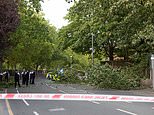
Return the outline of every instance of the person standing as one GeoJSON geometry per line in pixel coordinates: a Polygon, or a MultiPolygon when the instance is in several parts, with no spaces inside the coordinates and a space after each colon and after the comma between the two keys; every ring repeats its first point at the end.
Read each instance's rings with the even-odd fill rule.
{"type": "Polygon", "coordinates": [[[29,71],[27,71],[25,75],[26,82],[26,86],[28,86],[29,78],[29,71]]]}
{"type": "Polygon", "coordinates": [[[10,76],[9,71],[6,71],[5,74],[5,81],[8,82],[9,76],[10,76]]]}
{"type": "Polygon", "coordinates": [[[25,71],[24,70],[21,74],[22,78],[22,85],[25,85],[26,81],[25,75],[25,71]]]}
{"type": "Polygon", "coordinates": [[[33,71],[32,76],[32,84],[35,84],[35,71],[33,71]]]}
{"type": "Polygon", "coordinates": [[[33,72],[30,72],[30,84],[32,84],[33,76],[33,72]]]}
{"type": "Polygon", "coordinates": [[[18,83],[19,88],[20,86],[20,80],[19,82],[20,75],[18,71],[16,69],[14,78],[15,82],[15,89],[18,83]]]}
{"type": "Polygon", "coordinates": [[[3,73],[1,71],[0,73],[0,81],[2,82],[3,77],[3,73]]]}

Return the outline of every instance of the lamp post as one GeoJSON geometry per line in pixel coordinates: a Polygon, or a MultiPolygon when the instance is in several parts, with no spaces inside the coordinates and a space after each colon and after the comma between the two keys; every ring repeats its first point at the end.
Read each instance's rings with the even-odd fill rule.
{"type": "Polygon", "coordinates": [[[71,66],[73,61],[73,56],[72,55],[70,56],[71,60],[71,66]]]}
{"type": "Polygon", "coordinates": [[[92,32],[92,67],[94,64],[94,43],[93,45],[94,41],[94,34],[92,32]]]}
{"type": "Polygon", "coordinates": [[[73,56],[71,54],[70,58],[71,56],[71,75],[72,73],[72,66],[73,60],[73,56]]]}

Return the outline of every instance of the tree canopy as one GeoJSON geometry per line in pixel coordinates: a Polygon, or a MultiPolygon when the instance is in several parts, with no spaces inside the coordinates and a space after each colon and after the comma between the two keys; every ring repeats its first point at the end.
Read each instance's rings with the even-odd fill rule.
{"type": "Polygon", "coordinates": [[[97,1],[91,0],[78,0],[80,1],[75,1],[74,6],[69,9],[69,12],[65,18],[69,20],[69,25],[61,29],[61,35],[63,39],[63,44],[64,44],[63,48],[71,47],[75,51],[77,52],[90,53],[91,42],[92,34],[94,34],[94,38],[95,56],[100,57],[103,55],[107,56],[111,61],[116,57],[123,57],[127,61],[131,56],[140,54],[145,52],[148,53],[152,52],[153,48],[153,33],[154,21],[152,17],[154,16],[154,2],[151,0],[95,0],[97,1]]]}
{"type": "Polygon", "coordinates": [[[8,0],[0,0],[0,45],[1,43],[0,48],[0,69],[1,71],[1,66],[2,62],[5,52],[6,49],[10,46],[9,39],[9,33],[15,31],[15,30],[19,24],[19,18],[17,6],[18,6],[17,2],[10,0],[12,1],[8,0]]]}
{"type": "Polygon", "coordinates": [[[11,45],[11,49],[6,49],[8,50],[4,52],[8,55],[5,56],[5,62],[11,66],[16,68],[16,66],[19,66],[21,69],[24,68],[28,69],[33,68],[37,69],[39,65],[40,66],[43,67],[49,64],[51,60],[51,54],[52,56],[54,42],[56,38],[57,34],[56,29],[53,25],[49,24],[49,22],[44,19],[44,16],[41,10],[40,1],[41,0],[35,1],[37,0],[21,0],[19,3],[18,8],[18,12],[20,15],[20,24],[16,29],[16,31],[10,34],[10,36],[9,41],[11,45]]]}
{"type": "Polygon", "coordinates": [[[13,48],[11,52],[8,52],[8,63],[9,61],[12,66],[19,64],[24,68],[38,68],[38,66],[45,66],[49,64],[51,60],[51,56],[53,51],[53,42],[57,35],[56,34],[56,28],[48,23],[43,17],[44,16],[40,13],[38,13],[33,10],[25,9],[27,11],[24,11],[20,12],[21,16],[21,23],[19,27],[17,29],[15,33],[13,33],[11,37],[12,43],[15,47],[13,48]]]}

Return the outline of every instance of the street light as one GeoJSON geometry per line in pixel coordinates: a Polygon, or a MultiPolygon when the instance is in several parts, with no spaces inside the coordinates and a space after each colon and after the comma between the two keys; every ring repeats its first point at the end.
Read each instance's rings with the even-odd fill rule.
{"type": "Polygon", "coordinates": [[[94,43],[93,45],[94,41],[94,34],[92,32],[92,65],[94,65],[94,43]]]}
{"type": "Polygon", "coordinates": [[[72,55],[70,56],[71,60],[71,65],[73,61],[73,56],[72,55]]]}
{"type": "Polygon", "coordinates": [[[92,34],[92,39],[91,43],[92,47],[89,49],[93,52],[91,54],[92,56],[92,67],[94,64],[94,34],[92,32],[91,36],[92,34]]]}
{"type": "Polygon", "coordinates": [[[73,56],[71,54],[70,58],[71,56],[71,75],[72,73],[72,66],[73,60],[73,56]]]}

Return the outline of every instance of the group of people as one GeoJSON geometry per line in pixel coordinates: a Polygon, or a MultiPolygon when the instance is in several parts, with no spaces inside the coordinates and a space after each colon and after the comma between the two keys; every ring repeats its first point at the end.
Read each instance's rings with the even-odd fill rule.
{"type": "MultiPolygon", "coordinates": [[[[21,85],[20,84],[20,80],[22,80],[22,85],[24,85],[28,86],[29,83],[32,84],[36,83],[34,82],[35,80],[35,71],[24,71],[20,72],[16,70],[14,76],[14,81],[15,85],[14,83],[16,89],[17,85],[20,87],[21,85]]],[[[7,82],[9,82],[10,74],[9,71],[4,71],[6,72],[0,72],[0,82],[4,81],[5,79],[5,82],[9,83],[7,82]]],[[[10,75],[12,76],[14,75],[12,74],[10,75]]]]}
{"type": "Polygon", "coordinates": [[[17,85],[20,87],[21,87],[20,82],[21,77],[22,79],[22,85],[24,85],[28,86],[29,82],[30,84],[34,84],[35,78],[35,71],[30,71],[32,72],[28,71],[24,71],[20,73],[20,72],[16,70],[15,73],[14,79],[15,81],[15,87],[16,89],[17,85]]]}

